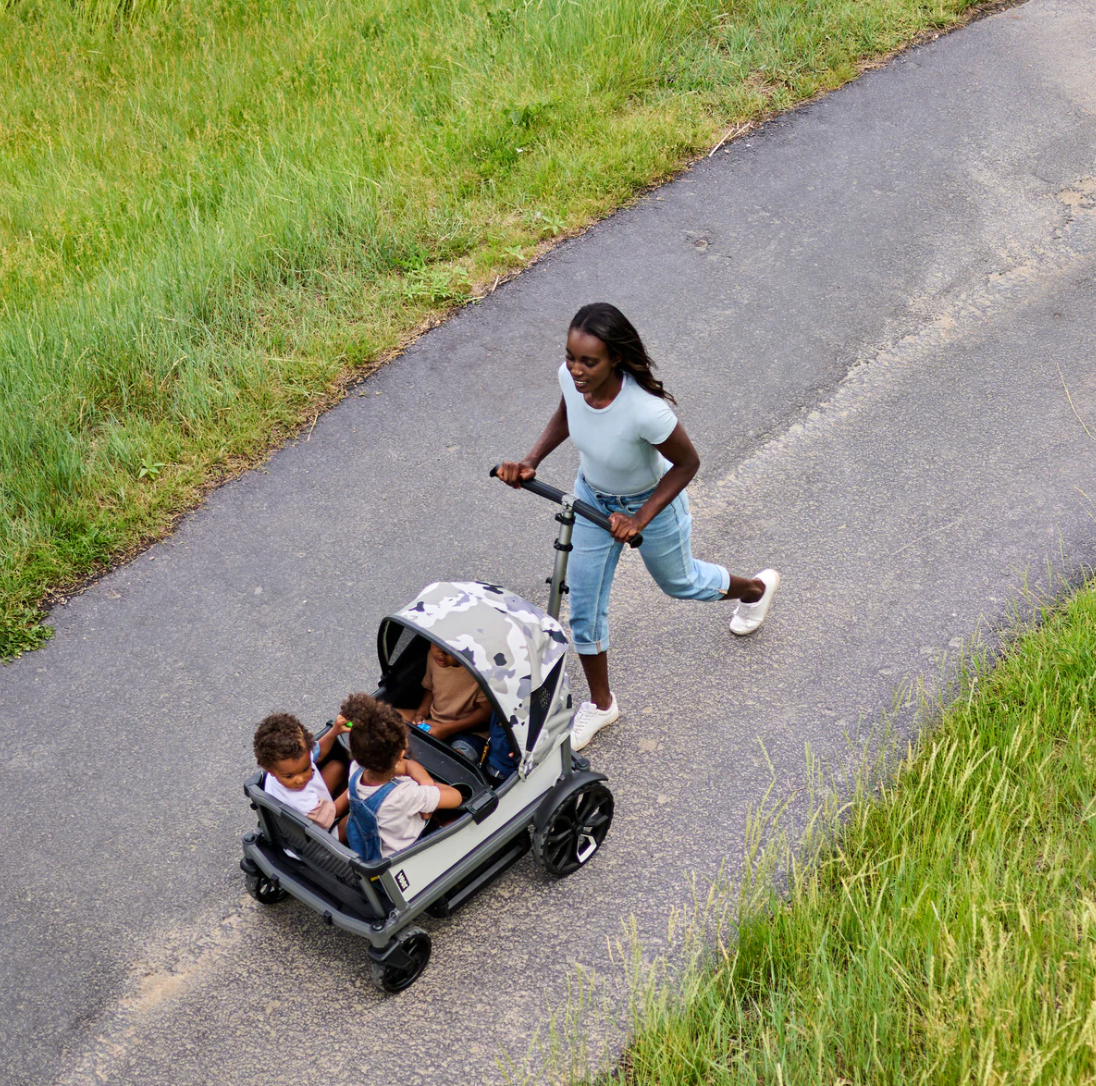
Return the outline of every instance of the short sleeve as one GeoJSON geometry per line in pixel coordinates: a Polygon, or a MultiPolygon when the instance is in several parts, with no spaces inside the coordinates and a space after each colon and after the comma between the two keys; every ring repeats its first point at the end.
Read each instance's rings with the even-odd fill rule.
{"type": "Polygon", "coordinates": [[[434,662],[432,657],[428,651],[427,658],[426,669],[421,684],[423,689],[429,691],[433,692],[434,688],[434,662]]]}
{"type": "Polygon", "coordinates": [[[441,795],[438,787],[431,785],[420,785],[410,778],[401,778],[398,793],[398,799],[396,793],[390,798],[397,799],[398,807],[408,816],[423,813],[431,813],[437,809],[440,803],[441,795]]]}
{"type": "Polygon", "coordinates": [[[643,410],[638,420],[637,431],[640,436],[652,445],[658,445],[667,440],[676,427],[678,420],[667,400],[645,392],[642,398],[643,410]]]}

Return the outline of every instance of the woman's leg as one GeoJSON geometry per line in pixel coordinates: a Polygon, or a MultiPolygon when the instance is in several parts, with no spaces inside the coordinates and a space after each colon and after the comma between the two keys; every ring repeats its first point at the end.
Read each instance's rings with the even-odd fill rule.
{"type": "Polygon", "coordinates": [[[701,600],[738,599],[745,603],[752,603],[761,599],[766,589],[765,581],[755,578],[744,578],[729,573],[724,567],[694,559],[691,549],[691,517],[687,494],[683,492],[647,526],[640,552],[648,570],[664,592],[675,598],[701,600]]]}
{"type": "Polygon", "coordinates": [[[579,656],[590,692],[591,701],[596,705],[599,710],[606,711],[611,707],[612,699],[608,676],[607,650],[596,654],[580,654],[579,656]]]}
{"type": "Polygon", "coordinates": [[[753,581],[733,576],[722,566],[697,560],[693,557],[691,549],[691,517],[687,495],[683,492],[644,529],[640,554],[649,572],[662,590],[674,598],[707,601],[724,599],[733,589],[752,590],[753,581]]]}
{"type": "MultiPolygon", "coordinates": [[[[607,675],[606,655],[609,647],[608,607],[612,583],[623,545],[615,540],[605,531],[580,516],[576,518],[572,539],[573,548],[568,568],[569,593],[568,598],[569,618],[574,648],[581,657],[595,703],[600,698],[607,706],[610,699],[607,675]]],[[[594,494],[580,477],[575,489],[577,496],[605,512],[594,494]]]]}
{"type": "Polygon", "coordinates": [[[325,782],[332,797],[337,796],[345,787],[347,779],[347,766],[336,758],[329,758],[321,769],[321,775],[325,782]]]}
{"type": "MultiPolygon", "coordinates": [[[[582,750],[599,731],[620,716],[609,686],[607,658],[609,643],[608,605],[612,581],[623,545],[613,540],[607,532],[578,516],[572,538],[573,548],[569,568],[569,613],[573,645],[580,658],[590,691],[591,702],[581,704],[575,715],[572,734],[573,750],[582,750]]],[[[580,477],[575,489],[577,496],[608,513],[580,477]]]]}
{"type": "Polygon", "coordinates": [[[755,578],[743,578],[731,574],[729,588],[722,598],[727,599],[738,599],[745,603],[752,603],[760,600],[765,590],[765,584],[762,580],[755,578]]]}

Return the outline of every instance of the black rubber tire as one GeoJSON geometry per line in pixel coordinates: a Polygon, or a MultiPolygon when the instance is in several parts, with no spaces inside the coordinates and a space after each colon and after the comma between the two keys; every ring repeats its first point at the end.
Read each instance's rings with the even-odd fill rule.
{"type": "Polygon", "coordinates": [[[412,966],[399,968],[392,963],[371,961],[371,981],[382,991],[393,994],[405,990],[423,973],[429,961],[431,950],[431,940],[426,932],[416,927],[409,927],[395,935],[395,941],[399,943],[403,952],[412,959],[412,966]]]}
{"type": "Polygon", "coordinates": [[[613,815],[614,803],[612,794],[602,781],[591,781],[565,797],[549,815],[540,829],[534,832],[533,844],[536,860],[545,873],[554,878],[566,877],[588,862],[600,847],[610,827],[613,815]]]}
{"type": "Polygon", "coordinates": [[[287,892],[267,876],[261,873],[257,875],[245,875],[247,890],[251,897],[261,904],[268,905],[274,904],[283,900],[288,896],[287,892]]]}

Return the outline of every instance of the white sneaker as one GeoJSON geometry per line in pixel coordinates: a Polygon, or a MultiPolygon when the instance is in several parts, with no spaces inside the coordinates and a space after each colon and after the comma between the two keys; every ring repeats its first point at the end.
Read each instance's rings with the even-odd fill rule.
{"type": "Polygon", "coordinates": [[[743,636],[753,633],[761,626],[766,617],[774,595],[780,583],[780,575],[775,569],[765,569],[756,574],[756,578],[765,582],[765,591],[760,600],[749,604],[739,601],[730,621],[729,627],[732,634],[743,636]]]}
{"type": "Polygon", "coordinates": [[[572,750],[577,752],[584,748],[600,730],[617,720],[621,714],[614,694],[609,708],[601,711],[593,702],[584,702],[575,714],[571,742],[572,750]]]}

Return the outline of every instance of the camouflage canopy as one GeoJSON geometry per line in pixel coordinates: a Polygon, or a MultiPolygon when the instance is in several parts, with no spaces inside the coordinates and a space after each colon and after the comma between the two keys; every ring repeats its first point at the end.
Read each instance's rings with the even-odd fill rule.
{"type": "Polygon", "coordinates": [[[418,632],[462,659],[488,692],[499,715],[510,727],[522,756],[521,772],[523,776],[557,745],[557,738],[569,729],[571,722],[570,699],[565,667],[560,666],[557,680],[545,685],[567,652],[568,640],[559,622],[542,610],[503,587],[479,582],[438,582],[425,587],[412,602],[385,620],[379,641],[385,645],[385,625],[393,622],[418,632]]]}

